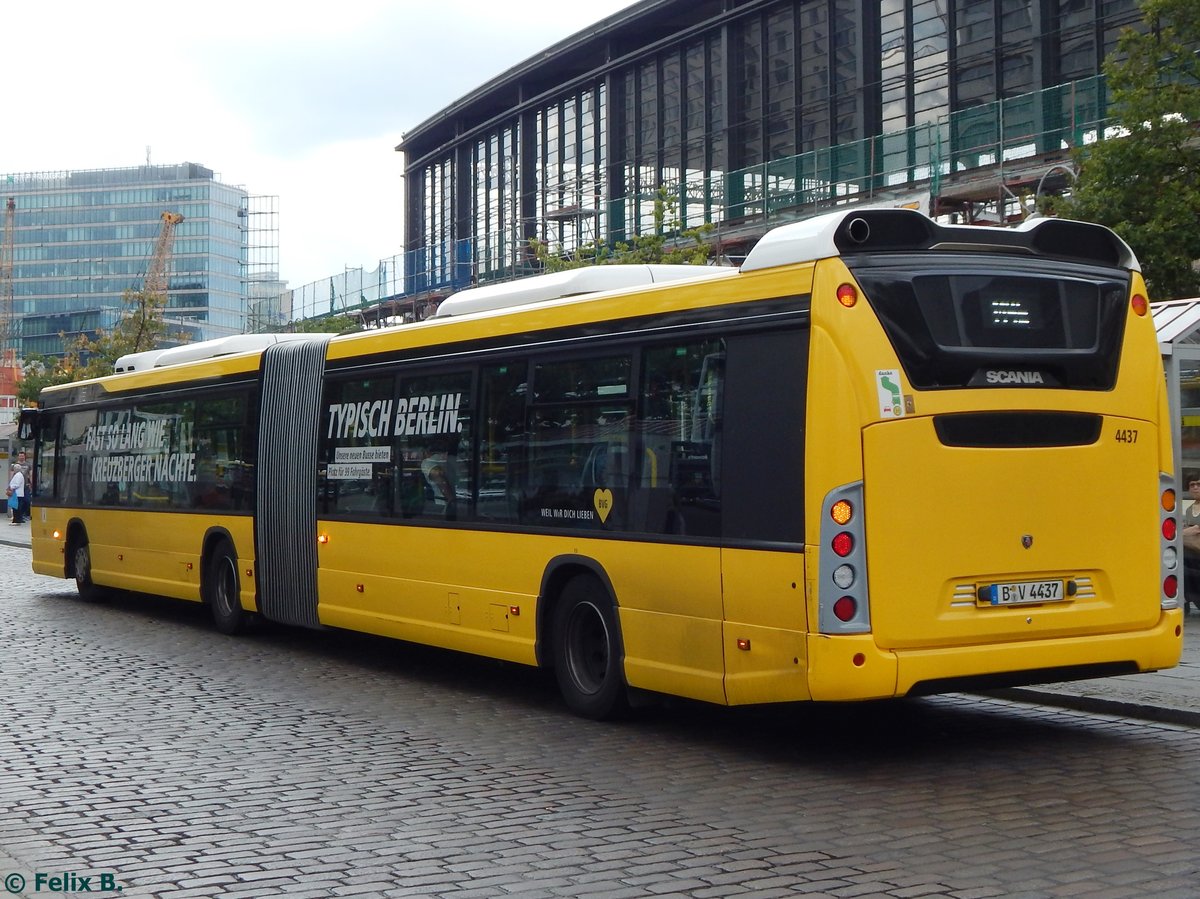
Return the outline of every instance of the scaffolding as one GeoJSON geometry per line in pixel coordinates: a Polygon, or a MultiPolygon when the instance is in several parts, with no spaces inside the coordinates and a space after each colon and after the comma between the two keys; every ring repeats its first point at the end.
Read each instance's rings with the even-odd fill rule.
{"type": "Polygon", "coordinates": [[[14,262],[16,203],[14,197],[8,197],[5,205],[3,241],[0,245],[0,424],[6,424],[15,416],[18,406],[16,394],[21,377],[21,365],[17,348],[19,344],[17,323],[14,299],[14,262]]]}
{"type": "Polygon", "coordinates": [[[5,205],[3,241],[0,245],[0,361],[5,367],[15,363],[15,333],[14,276],[15,226],[16,201],[14,197],[9,197],[5,205]]]}
{"type": "Polygon", "coordinates": [[[237,213],[242,240],[242,286],[247,310],[243,330],[245,334],[279,330],[291,319],[291,308],[284,308],[285,284],[280,280],[278,222],[278,195],[246,196],[237,213]]]}

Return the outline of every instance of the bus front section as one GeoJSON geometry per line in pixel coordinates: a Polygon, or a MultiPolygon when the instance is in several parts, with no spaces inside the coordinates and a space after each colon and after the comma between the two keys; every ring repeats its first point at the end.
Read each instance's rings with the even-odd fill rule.
{"type": "Polygon", "coordinates": [[[914,213],[880,212],[843,217],[833,240],[839,252],[820,261],[814,278],[806,478],[811,503],[806,531],[820,542],[808,546],[809,681],[813,699],[861,699],[1060,681],[1159,669],[1177,664],[1181,650],[1180,545],[1163,369],[1136,259],[1118,237],[1098,226],[1052,219],[1015,229],[944,227],[914,213]]]}

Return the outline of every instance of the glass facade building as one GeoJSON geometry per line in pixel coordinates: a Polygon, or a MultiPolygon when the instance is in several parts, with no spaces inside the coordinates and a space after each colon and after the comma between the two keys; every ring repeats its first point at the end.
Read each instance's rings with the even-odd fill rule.
{"type": "Polygon", "coordinates": [[[194,163],[116,169],[0,175],[1,197],[15,201],[11,246],[14,341],[20,356],[63,354],[65,339],[114,325],[122,313],[124,291],[141,289],[163,224],[161,217],[165,211],[182,214],[184,220],[175,227],[169,274],[167,318],[173,331],[182,331],[195,341],[244,332],[247,321],[248,192],[217,182],[212,171],[194,163]]]}
{"type": "Polygon", "coordinates": [[[406,154],[406,250],[429,286],[459,287],[467,280],[509,277],[530,269],[529,240],[534,237],[565,253],[594,239],[617,241],[654,227],[654,198],[665,188],[684,228],[711,221],[728,233],[750,233],[776,210],[811,215],[812,205],[873,196],[876,191],[920,182],[935,200],[962,171],[1031,155],[1051,164],[1092,133],[1103,110],[1101,64],[1122,28],[1140,23],[1135,0],[643,0],[504,73],[406,133],[399,149],[406,154]]]}

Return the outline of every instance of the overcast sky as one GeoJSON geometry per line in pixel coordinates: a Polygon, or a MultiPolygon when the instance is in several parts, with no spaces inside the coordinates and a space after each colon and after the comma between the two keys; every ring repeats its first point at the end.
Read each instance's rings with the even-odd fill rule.
{"type": "Polygon", "coordinates": [[[634,0],[295,0],[207,0],[203,3],[177,3],[170,0],[68,0],[37,3],[6,2],[2,26],[4,86],[0,127],[0,173],[41,172],[138,166],[150,155],[153,164],[198,163],[212,169],[223,183],[244,186],[251,194],[278,196],[281,276],[294,288],[355,266],[373,270],[380,259],[402,251],[401,134],[499,73],[628,5],[634,0]]]}

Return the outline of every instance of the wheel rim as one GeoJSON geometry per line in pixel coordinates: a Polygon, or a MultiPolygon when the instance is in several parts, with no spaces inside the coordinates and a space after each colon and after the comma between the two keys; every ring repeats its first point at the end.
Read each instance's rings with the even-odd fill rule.
{"type": "Polygon", "coordinates": [[[85,585],[90,583],[90,553],[87,545],[83,544],[76,548],[74,555],[74,564],[75,578],[78,585],[85,585]]]}
{"type": "Polygon", "coordinates": [[[223,615],[231,615],[236,608],[240,608],[240,603],[237,599],[237,573],[232,560],[228,558],[222,558],[219,563],[215,573],[214,592],[214,602],[219,612],[223,615]]]}
{"type": "Polygon", "coordinates": [[[567,623],[565,641],[567,668],[576,687],[583,693],[594,694],[601,690],[609,673],[610,651],[610,636],[606,622],[600,610],[593,603],[582,603],[573,609],[567,623]]]}

